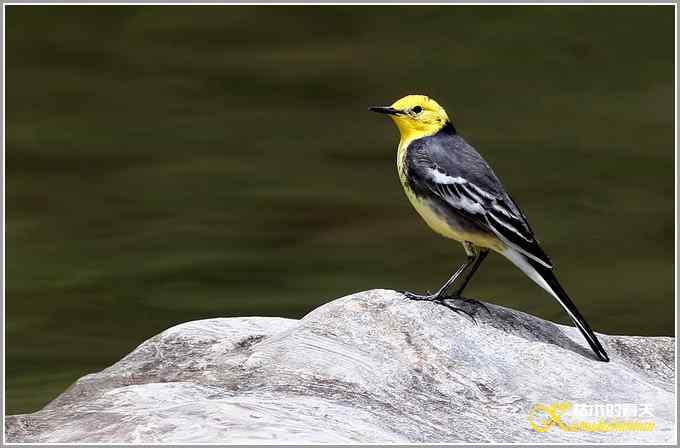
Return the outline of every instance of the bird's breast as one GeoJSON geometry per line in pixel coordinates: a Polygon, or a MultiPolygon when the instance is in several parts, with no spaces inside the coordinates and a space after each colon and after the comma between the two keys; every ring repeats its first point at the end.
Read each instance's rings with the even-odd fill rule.
{"type": "Polygon", "coordinates": [[[402,141],[398,148],[397,157],[397,169],[402,186],[409,201],[419,214],[434,231],[446,237],[455,239],[462,241],[459,237],[463,235],[434,209],[426,198],[420,197],[413,189],[409,180],[408,166],[406,161],[408,152],[408,142],[402,141]]]}

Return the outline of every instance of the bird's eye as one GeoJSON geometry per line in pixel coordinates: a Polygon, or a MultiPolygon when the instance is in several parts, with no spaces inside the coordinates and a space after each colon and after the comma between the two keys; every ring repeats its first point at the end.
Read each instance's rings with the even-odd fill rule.
{"type": "Polygon", "coordinates": [[[412,108],[412,111],[416,114],[420,113],[421,111],[422,113],[422,108],[420,106],[416,106],[412,108]]]}

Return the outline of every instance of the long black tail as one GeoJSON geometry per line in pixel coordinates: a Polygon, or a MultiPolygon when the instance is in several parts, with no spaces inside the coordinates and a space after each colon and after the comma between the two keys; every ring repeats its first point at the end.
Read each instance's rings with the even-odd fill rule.
{"type": "Polygon", "coordinates": [[[608,362],[609,358],[596,336],[575,305],[564,290],[559,283],[552,270],[537,262],[525,256],[526,260],[531,267],[549,287],[553,291],[547,290],[554,296],[569,315],[576,325],[598,358],[604,362],[608,362]]]}

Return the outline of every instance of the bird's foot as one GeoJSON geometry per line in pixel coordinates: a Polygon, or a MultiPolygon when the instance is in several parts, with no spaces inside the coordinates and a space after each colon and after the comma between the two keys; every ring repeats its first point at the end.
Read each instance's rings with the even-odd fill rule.
{"type": "Polygon", "coordinates": [[[468,298],[459,295],[455,295],[453,296],[446,297],[456,300],[462,301],[469,304],[474,305],[477,307],[481,307],[482,308],[487,312],[490,317],[491,313],[488,307],[482,302],[476,299],[468,298]]]}
{"type": "Polygon", "coordinates": [[[401,292],[406,298],[410,300],[423,301],[430,301],[436,303],[445,307],[459,314],[463,314],[467,316],[471,319],[473,323],[477,324],[476,320],[473,315],[464,309],[453,306],[446,302],[447,300],[452,299],[461,299],[467,302],[469,300],[475,300],[473,299],[463,299],[460,297],[449,296],[440,293],[420,295],[406,291],[401,292]]]}
{"type": "Polygon", "coordinates": [[[406,291],[400,291],[404,296],[410,300],[423,301],[436,301],[443,297],[443,295],[437,293],[433,294],[427,294],[421,295],[406,291]]]}

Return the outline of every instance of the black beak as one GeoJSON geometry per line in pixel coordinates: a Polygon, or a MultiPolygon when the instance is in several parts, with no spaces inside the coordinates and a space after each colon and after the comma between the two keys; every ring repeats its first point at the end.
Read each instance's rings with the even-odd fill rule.
{"type": "Polygon", "coordinates": [[[398,115],[402,112],[392,107],[381,106],[377,106],[379,107],[369,107],[369,110],[372,111],[383,114],[394,115],[398,115]]]}

